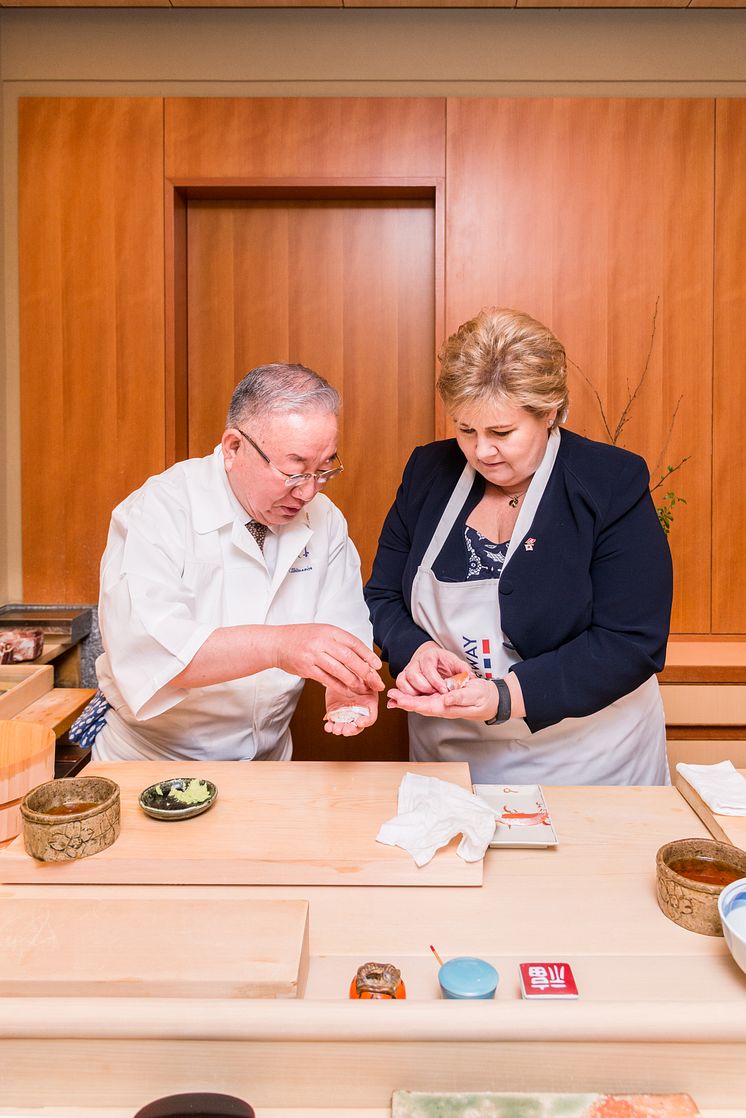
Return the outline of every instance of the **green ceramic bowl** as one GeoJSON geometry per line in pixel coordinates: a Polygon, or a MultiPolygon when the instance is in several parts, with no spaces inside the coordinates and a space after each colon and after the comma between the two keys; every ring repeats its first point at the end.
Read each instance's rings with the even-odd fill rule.
{"type": "Polygon", "coordinates": [[[183,820],[201,814],[210,808],[217,798],[217,787],[209,780],[186,777],[177,777],[160,781],[148,787],[141,792],[138,802],[143,811],[154,818],[167,821],[183,820]]]}

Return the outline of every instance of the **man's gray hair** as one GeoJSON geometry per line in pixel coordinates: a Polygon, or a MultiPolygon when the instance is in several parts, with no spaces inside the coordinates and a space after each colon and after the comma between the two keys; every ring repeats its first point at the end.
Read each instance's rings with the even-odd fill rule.
{"type": "Polygon", "coordinates": [[[254,368],[243,377],[233,392],[227,418],[227,427],[233,427],[249,418],[256,419],[271,414],[284,413],[325,412],[338,415],[340,406],[340,394],[322,377],[311,369],[299,364],[274,363],[254,368]]]}

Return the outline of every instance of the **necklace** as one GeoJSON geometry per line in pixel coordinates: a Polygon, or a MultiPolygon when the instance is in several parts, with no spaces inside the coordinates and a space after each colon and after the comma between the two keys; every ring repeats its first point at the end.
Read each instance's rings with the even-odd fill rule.
{"type": "Polygon", "coordinates": [[[513,509],[517,508],[520,501],[527,491],[527,489],[519,493],[515,494],[508,499],[508,505],[513,509]]]}

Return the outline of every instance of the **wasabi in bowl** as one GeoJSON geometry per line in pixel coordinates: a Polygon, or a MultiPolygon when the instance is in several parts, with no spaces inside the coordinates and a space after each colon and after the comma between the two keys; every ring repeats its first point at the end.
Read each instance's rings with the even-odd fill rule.
{"type": "Polygon", "coordinates": [[[202,813],[211,807],[217,797],[217,788],[211,781],[201,778],[177,777],[160,781],[143,790],[138,801],[142,809],[150,816],[164,820],[176,820],[189,818],[202,813]]]}

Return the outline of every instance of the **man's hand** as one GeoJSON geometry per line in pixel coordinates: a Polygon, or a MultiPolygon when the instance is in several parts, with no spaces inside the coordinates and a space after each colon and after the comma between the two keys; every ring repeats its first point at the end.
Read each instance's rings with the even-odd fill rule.
{"type": "Polygon", "coordinates": [[[378,656],[354,635],[332,624],[305,624],[279,626],[275,628],[274,666],[294,675],[316,680],[328,688],[338,688],[363,696],[383,690],[384,685],[377,673],[382,665],[378,656]]]}
{"type": "Polygon", "coordinates": [[[495,716],[498,705],[498,693],[494,683],[473,677],[462,687],[443,693],[434,693],[427,695],[414,695],[403,692],[399,687],[389,690],[387,698],[387,708],[392,709],[401,709],[429,716],[454,719],[461,718],[486,721],[495,716]]]}
{"type": "Polygon", "coordinates": [[[325,732],[340,736],[354,736],[375,722],[377,717],[378,709],[378,694],[373,692],[364,694],[344,690],[338,687],[328,687],[326,691],[326,719],[324,727],[325,732]],[[327,716],[335,710],[346,707],[356,707],[367,709],[367,715],[361,715],[352,722],[333,722],[327,716]]]}
{"type": "Polygon", "coordinates": [[[464,671],[471,673],[470,665],[459,656],[442,648],[433,640],[420,646],[396,680],[396,691],[408,696],[423,695],[444,695],[448,690],[445,680],[464,671]]]}

